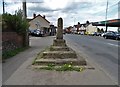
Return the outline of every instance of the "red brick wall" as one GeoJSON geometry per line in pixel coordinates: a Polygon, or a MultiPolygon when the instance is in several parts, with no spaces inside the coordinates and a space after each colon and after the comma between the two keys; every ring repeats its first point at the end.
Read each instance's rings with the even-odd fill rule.
{"type": "Polygon", "coordinates": [[[3,32],[2,35],[2,41],[6,41],[10,40],[11,41],[15,41],[17,45],[18,44],[20,46],[22,46],[23,42],[23,37],[19,35],[15,32],[3,32]]]}

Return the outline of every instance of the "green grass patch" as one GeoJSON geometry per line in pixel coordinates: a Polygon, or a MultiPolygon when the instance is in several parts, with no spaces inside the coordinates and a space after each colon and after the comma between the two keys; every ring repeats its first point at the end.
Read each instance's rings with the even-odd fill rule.
{"type": "Polygon", "coordinates": [[[39,68],[43,70],[48,70],[61,71],[74,71],[81,72],[85,70],[85,67],[81,66],[74,66],[70,64],[65,64],[61,66],[57,66],[56,68],[55,64],[48,64],[48,66],[39,68]]]}
{"type": "Polygon", "coordinates": [[[23,48],[18,48],[14,50],[9,51],[2,53],[2,60],[4,60],[14,56],[19,53],[29,48],[30,47],[25,47],[23,48]]]}

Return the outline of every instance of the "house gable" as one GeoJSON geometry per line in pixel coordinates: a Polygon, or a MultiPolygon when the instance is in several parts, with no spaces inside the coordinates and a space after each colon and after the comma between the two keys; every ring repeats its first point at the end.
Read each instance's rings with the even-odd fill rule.
{"type": "Polygon", "coordinates": [[[48,21],[40,15],[37,16],[33,18],[33,19],[29,21],[30,26],[29,29],[33,29],[42,28],[44,27],[49,28],[50,22],[48,21]]]}

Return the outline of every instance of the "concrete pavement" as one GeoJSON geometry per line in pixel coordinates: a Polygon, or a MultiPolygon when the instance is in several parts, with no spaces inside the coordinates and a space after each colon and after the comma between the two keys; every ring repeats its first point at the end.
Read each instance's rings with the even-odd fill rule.
{"type": "Polygon", "coordinates": [[[4,71],[3,75],[5,75],[9,72],[10,68],[14,67],[16,66],[16,63],[14,63],[19,61],[19,59],[23,58],[24,61],[22,61],[21,65],[18,65],[20,66],[16,68],[18,69],[12,69],[15,70],[12,74],[7,77],[6,78],[3,83],[3,85],[114,85],[116,84],[105,72],[101,70],[97,64],[90,60],[88,62],[87,57],[87,56],[83,54],[82,53],[80,50],[78,50],[76,46],[72,43],[67,41],[68,46],[69,46],[79,54],[80,54],[79,56],[86,58],[88,65],[88,66],[96,68],[94,69],[86,69],[85,71],[79,72],[74,71],[72,72],[61,72],[55,71],[39,70],[35,70],[31,68],[31,65],[37,54],[38,53],[42,50],[47,46],[51,45],[54,38],[55,37],[41,37],[43,38],[35,37],[31,37],[30,40],[31,48],[27,50],[24,52],[22,52],[16,56],[10,59],[5,63],[3,67],[5,71],[4,71]],[[11,65],[15,64],[14,66],[11,65]],[[25,57],[26,60],[24,60],[25,57]]]}

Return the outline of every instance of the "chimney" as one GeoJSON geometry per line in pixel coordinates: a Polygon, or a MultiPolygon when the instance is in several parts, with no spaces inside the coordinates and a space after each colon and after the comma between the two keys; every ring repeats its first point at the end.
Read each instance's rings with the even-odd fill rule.
{"type": "Polygon", "coordinates": [[[44,20],[45,19],[45,15],[43,15],[44,20]]]}
{"type": "Polygon", "coordinates": [[[33,18],[37,17],[36,16],[35,12],[33,15],[33,18]]]}

